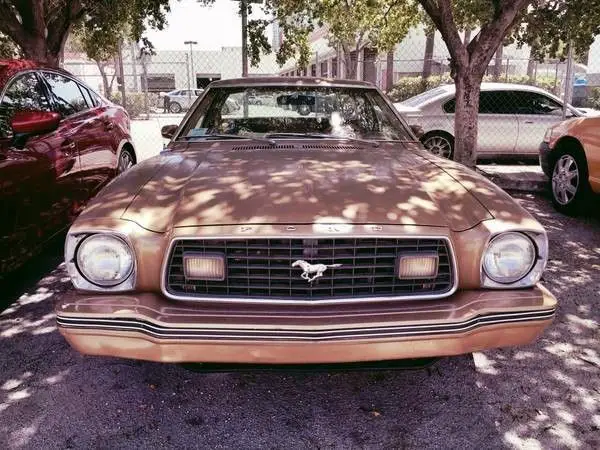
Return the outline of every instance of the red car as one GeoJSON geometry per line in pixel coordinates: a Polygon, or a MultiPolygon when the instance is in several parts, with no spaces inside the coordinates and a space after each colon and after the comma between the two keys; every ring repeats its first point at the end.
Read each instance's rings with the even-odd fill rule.
{"type": "Polygon", "coordinates": [[[32,61],[20,60],[0,61],[0,207],[2,217],[0,221],[0,277],[19,266],[49,239],[68,225],[91,197],[111,179],[136,163],[136,155],[131,140],[128,115],[123,108],[108,101],[66,71],[42,66],[32,61]]]}

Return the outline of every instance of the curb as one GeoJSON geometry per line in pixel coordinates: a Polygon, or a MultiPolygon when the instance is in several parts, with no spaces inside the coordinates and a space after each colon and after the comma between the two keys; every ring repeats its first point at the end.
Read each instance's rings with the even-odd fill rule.
{"type": "Polygon", "coordinates": [[[497,173],[492,174],[478,168],[478,172],[503,189],[509,191],[534,192],[545,192],[548,190],[549,182],[548,178],[544,175],[533,179],[519,179],[514,174],[512,175],[497,174],[497,173]]]}

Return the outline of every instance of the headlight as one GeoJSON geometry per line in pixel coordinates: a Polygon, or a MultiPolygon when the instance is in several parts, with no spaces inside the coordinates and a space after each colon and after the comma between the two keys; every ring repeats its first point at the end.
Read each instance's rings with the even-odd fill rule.
{"type": "Polygon", "coordinates": [[[492,280],[497,283],[504,284],[510,284],[520,280],[529,274],[535,263],[537,258],[535,245],[530,238],[523,234],[515,232],[508,232],[494,237],[490,242],[483,257],[483,269],[486,275],[492,280]]]}
{"type": "Polygon", "coordinates": [[[129,278],[133,271],[134,262],[134,258],[131,250],[125,241],[113,235],[105,234],[95,234],[84,239],[79,245],[76,251],[76,259],[77,269],[86,280],[95,285],[103,287],[111,287],[119,285],[129,278]]]}

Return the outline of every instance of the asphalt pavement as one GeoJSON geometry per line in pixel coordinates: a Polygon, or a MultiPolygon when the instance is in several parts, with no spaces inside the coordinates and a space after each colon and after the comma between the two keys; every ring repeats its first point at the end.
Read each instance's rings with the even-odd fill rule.
{"type": "Polygon", "coordinates": [[[413,448],[600,448],[600,215],[570,219],[555,212],[548,199],[538,195],[518,194],[517,199],[543,223],[549,232],[551,255],[544,282],[556,295],[561,303],[556,320],[537,343],[526,347],[491,351],[444,359],[429,368],[412,371],[289,373],[194,373],[176,365],[82,356],[70,348],[55,329],[53,301],[71,288],[61,264],[60,241],[0,287],[0,389],[0,448],[62,449],[69,448],[413,448]]]}

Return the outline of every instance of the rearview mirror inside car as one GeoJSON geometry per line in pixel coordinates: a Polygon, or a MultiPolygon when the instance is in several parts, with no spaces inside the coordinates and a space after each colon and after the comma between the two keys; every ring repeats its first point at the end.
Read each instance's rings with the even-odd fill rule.
{"type": "Polygon", "coordinates": [[[168,139],[172,139],[178,127],[178,125],[166,125],[161,128],[161,134],[163,138],[168,139]]]}

